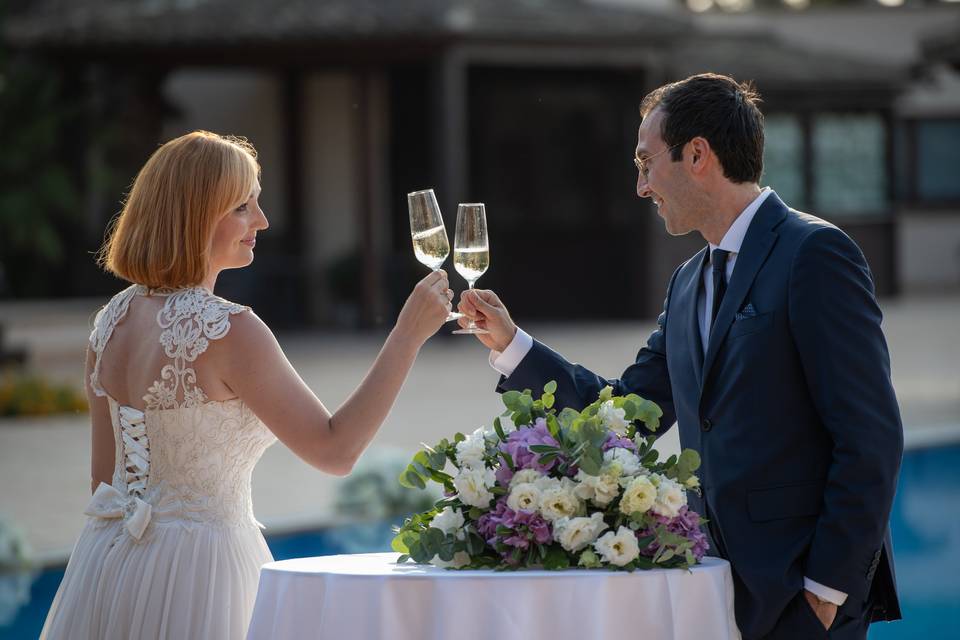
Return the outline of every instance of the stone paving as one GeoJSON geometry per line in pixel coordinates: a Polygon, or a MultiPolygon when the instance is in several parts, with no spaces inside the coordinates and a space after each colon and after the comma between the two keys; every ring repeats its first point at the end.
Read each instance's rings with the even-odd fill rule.
{"type": "MultiPolygon", "coordinates": [[[[11,517],[26,531],[39,559],[46,562],[62,562],[85,521],[82,511],[89,497],[89,430],[86,415],[0,421],[0,512],[11,517]]],[[[885,330],[891,350],[894,382],[902,408],[908,447],[960,440],[960,293],[937,297],[917,297],[883,301],[885,330]]],[[[470,336],[439,335],[426,344],[394,408],[372,446],[412,453],[421,442],[431,443],[458,430],[467,431],[487,422],[502,408],[493,389],[497,376],[487,364],[487,351],[470,336]]],[[[0,304],[0,319],[7,327],[8,342],[29,347],[32,368],[51,378],[77,382],[81,379],[83,351],[93,313],[103,301],[86,299],[67,302],[0,304]]],[[[318,526],[336,518],[331,505],[340,480],[326,475],[303,463],[281,443],[269,449],[253,474],[255,515],[267,525],[267,533],[318,526]]],[[[348,396],[374,358],[384,336],[379,333],[302,333],[281,335],[279,340],[300,374],[332,411],[348,396]]],[[[653,325],[649,320],[636,322],[529,325],[524,328],[574,361],[580,361],[603,375],[616,376],[633,357],[653,325]]],[[[678,449],[675,429],[662,438],[661,451],[668,452],[678,449]]]]}

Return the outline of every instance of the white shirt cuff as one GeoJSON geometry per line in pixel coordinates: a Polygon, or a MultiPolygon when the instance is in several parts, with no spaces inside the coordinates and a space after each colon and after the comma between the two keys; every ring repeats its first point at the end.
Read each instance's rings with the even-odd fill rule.
{"type": "Polygon", "coordinates": [[[809,578],[804,577],[804,589],[825,600],[839,606],[843,605],[847,598],[847,594],[819,583],[809,578]]]}
{"type": "Polygon", "coordinates": [[[492,350],[489,356],[489,362],[492,368],[508,378],[531,349],[533,345],[533,340],[531,336],[518,327],[515,336],[511,342],[503,352],[492,350]]]}

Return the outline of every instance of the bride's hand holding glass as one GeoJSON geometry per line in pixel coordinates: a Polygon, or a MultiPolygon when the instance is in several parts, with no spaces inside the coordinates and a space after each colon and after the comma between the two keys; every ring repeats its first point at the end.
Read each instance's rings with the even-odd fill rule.
{"type": "Polygon", "coordinates": [[[449,289],[448,276],[443,269],[432,272],[419,281],[407,299],[398,317],[394,332],[413,341],[419,346],[432,336],[446,321],[452,306],[453,291],[449,289]]]}
{"type": "MultiPolygon", "coordinates": [[[[440,211],[433,189],[427,189],[408,193],[407,197],[412,239],[415,255],[418,261],[437,272],[448,256],[450,249],[447,235],[440,211]]],[[[445,320],[450,321],[460,318],[461,314],[450,311],[445,320]]]]}

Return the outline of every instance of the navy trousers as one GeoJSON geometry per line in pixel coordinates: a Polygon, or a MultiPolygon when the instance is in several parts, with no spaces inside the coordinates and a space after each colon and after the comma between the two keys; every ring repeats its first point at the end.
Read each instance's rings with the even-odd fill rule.
{"type": "Polygon", "coordinates": [[[829,630],[824,628],[801,591],[790,602],[773,629],[763,640],[866,640],[871,613],[871,608],[867,607],[857,616],[852,616],[841,609],[829,630]]]}

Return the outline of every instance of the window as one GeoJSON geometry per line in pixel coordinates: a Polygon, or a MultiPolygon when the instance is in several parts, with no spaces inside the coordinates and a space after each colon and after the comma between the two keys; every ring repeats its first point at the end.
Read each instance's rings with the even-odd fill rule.
{"type": "Polygon", "coordinates": [[[875,113],[855,114],[825,113],[815,115],[812,120],[813,209],[827,216],[842,217],[883,212],[887,207],[886,128],[883,118],[875,113]]]}
{"type": "Polygon", "coordinates": [[[945,119],[920,121],[915,122],[915,161],[912,165],[915,170],[915,191],[913,199],[923,201],[960,201],[960,119],[945,119]]]}
{"type": "Polygon", "coordinates": [[[765,137],[764,154],[764,172],[761,182],[761,186],[768,186],[775,190],[783,201],[797,208],[805,208],[807,201],[804,191],[804,158],[803,132],[799,118],[792,114],[773,114],[765,117],[764,122],[765,137]]]}

